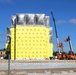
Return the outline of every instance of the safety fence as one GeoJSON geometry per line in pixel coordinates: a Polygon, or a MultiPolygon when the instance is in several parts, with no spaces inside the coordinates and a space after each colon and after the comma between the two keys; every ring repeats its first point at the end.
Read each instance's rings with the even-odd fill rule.
{"type": "MultiPolygon", "coordinates": [[[[59,70],[57,71],[61,70],[63,71],[64,70],[72,70],[73,72],[74,73],[75,73],[74,75],[76,74],[76,64],[76,60],[10,60],[10,54],[8,60],[3,60],[5,59],[1,60],[0,61],[0,75],[52,75],[51,71],[52,72],[56,71],[59,70]]],[[[70,75],[72,73],[69,74],[70,75]]]]}

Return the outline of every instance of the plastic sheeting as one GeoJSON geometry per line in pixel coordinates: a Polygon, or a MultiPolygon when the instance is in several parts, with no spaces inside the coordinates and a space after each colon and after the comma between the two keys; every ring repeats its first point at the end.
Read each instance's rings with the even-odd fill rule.
{"type": "Polygon", "coordinates": [[[12,33],[10,31],[10,27],[7,27],[7,34],[8,34],[12,33]]]}
{"type": "Polygon", "coordinates": [[[50,26],[49,16],[45,16],[45,26],[48,27],[50,26]]]}
{"type": "Polygon", "coordinates": [[[25,14],[17,14],[16,19],[17,19],[16,22],[18,24],[22,24],[23,26],[26,22],[25,18],[25,14]]]}
{"type": "Polygon", "coordinates": [[[35,24],[35,14],[29,14],[27,15],[26,16],[26,24],[35,24]]]}
{"type": "Polygon", "coordinates": [[[11,42],[11,40],[10,36],[7,36],[6,38],[6,42],[9,43],[11,42]]]}
{"type": "Polygon", "coordinates": [[[15,26],[16,24],[16,16],[12,16],[11,21],[12,26],[15,26]]]}
{"type": "Polygon", "coordinates": [[[47,27],[50,27],[50,22],[49,24],[50,20],[49,22],[49,16],[45,16],[45,14],[17,14],[16,16],[12,16],[12,26],[15,26],[16,24],[19,25],[43,25],[47,27]]]}
{"type": "Polygon", "coordinates": [[[36,24],[39,25],[44,25],[45,21],[45,15],[43,14],[36,14],[36,24]]]}

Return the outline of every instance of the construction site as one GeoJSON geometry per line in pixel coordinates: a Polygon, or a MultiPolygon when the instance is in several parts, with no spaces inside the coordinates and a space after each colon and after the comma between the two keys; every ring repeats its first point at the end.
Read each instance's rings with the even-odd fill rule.
{"type": "Polygon", "coordinates": [[[16,14],[15,16],[11,16],[11,24],[10,26],[5,29],[7,29],[6,36],[6,41],[5,45],[6,47],[2,50],[0,50],[0,57],[2,57],[6,59],[8,59],[8,55],[10,54],[10,59],[13,60],[19,60],[17,59],[21,60],[19,59],[23,60],[21,59],[30,60],[38,59],[41,60],[48,60],[57,59],[61,60],[61,59],[65,60],[63,59],[68,60],[75,60],[76,58],[76,54],[73,50],[72,44],[70,36],[67,35],[66,39],[64,40],[63,38],[64,42],[68,42],[69,44],[69,49],[70,49],[68,53],[64,51],[64,45],[63,43],[59,41],[58,33],[57,31],[55,19],[53,13],[54,12],[51,12],[52,20],[54,24],[54,26],[56,38],[57,51],[52,50],[54,49],[54,46],[52,40],[52,27],[50,27],[50,16],[46,16],[45,14],[25,14],[19,13],[21,14],[16,14]]]}
{"type": "Polygon", "coordinates": [[[73,51],[72,44],[70,36],[67,35],[67,37],[64,41],[69,43],[69,49],[70,49],[68,53],[63,50],[64,45],[63,44],[63,43],[59,41],[58,33],[57,31],[55,19],[53,13],[54,12],[51,12],[52,20],[54,24],[55,33],[56,37],[56,41],[57,49],[59,51],[54,51],[53,48],[54,46],[52,40],[52,27],[50,27],[50,16],[46,16],[45,14],[26,14],[20,13],[13,16],[11,16],[11,25],[5,29],[7,29],[5,48],[6,49],[0,50],[0,68],[0,75],[31,75],[31,74],[34,75],[69,75],[76,74],[76,53],[73,51]],[[65,73],[62,72],[64,71],[65,73]],[[68,72],[65,72],[66,71],[68,72]]]}

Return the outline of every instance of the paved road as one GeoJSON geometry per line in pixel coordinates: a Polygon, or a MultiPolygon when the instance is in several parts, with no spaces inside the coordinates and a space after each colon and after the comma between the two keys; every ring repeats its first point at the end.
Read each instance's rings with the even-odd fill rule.
{"type": "MultiPolygon", "coordinates": [[[[10,68],[11,70],[16,69],[14,70],[18,69],[16,70],[23,69],[46,69],[59,68],[76,68],[76,62],[68,63],[70,62],[47,62],[47,63],[45,62],[41,63],[43,62],[38,62],[34,63],[36,62],[32,63],[34,62],[29,63],[31,62],[27,63],[25,62],[26,63],[22,62],[24,63],[20,62],[19,63],[15,62],[13,63],[12,61],[10,64],[10,68]]],[[[8,63],[4,62],[6,63],[0,63],[0,70],[7,70],[8,68],[8,63]]]]}

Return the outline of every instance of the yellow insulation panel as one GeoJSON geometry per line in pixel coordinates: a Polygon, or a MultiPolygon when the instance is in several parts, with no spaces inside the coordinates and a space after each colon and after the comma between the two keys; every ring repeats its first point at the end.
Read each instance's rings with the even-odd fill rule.
{"type": "Polygon", "coordinates": [[[16,30],[15,32],[15,28],[11,28],[11,58],[48,58],[53,56],[53,44],[49,42],[50,38],[49,33],[49,28],[47,28],[43,26],[38,26],[40,25],[36,26],[30,26],[32,25],[28,26],[24,26],[18,25],[16,26],[16,30]]]}

